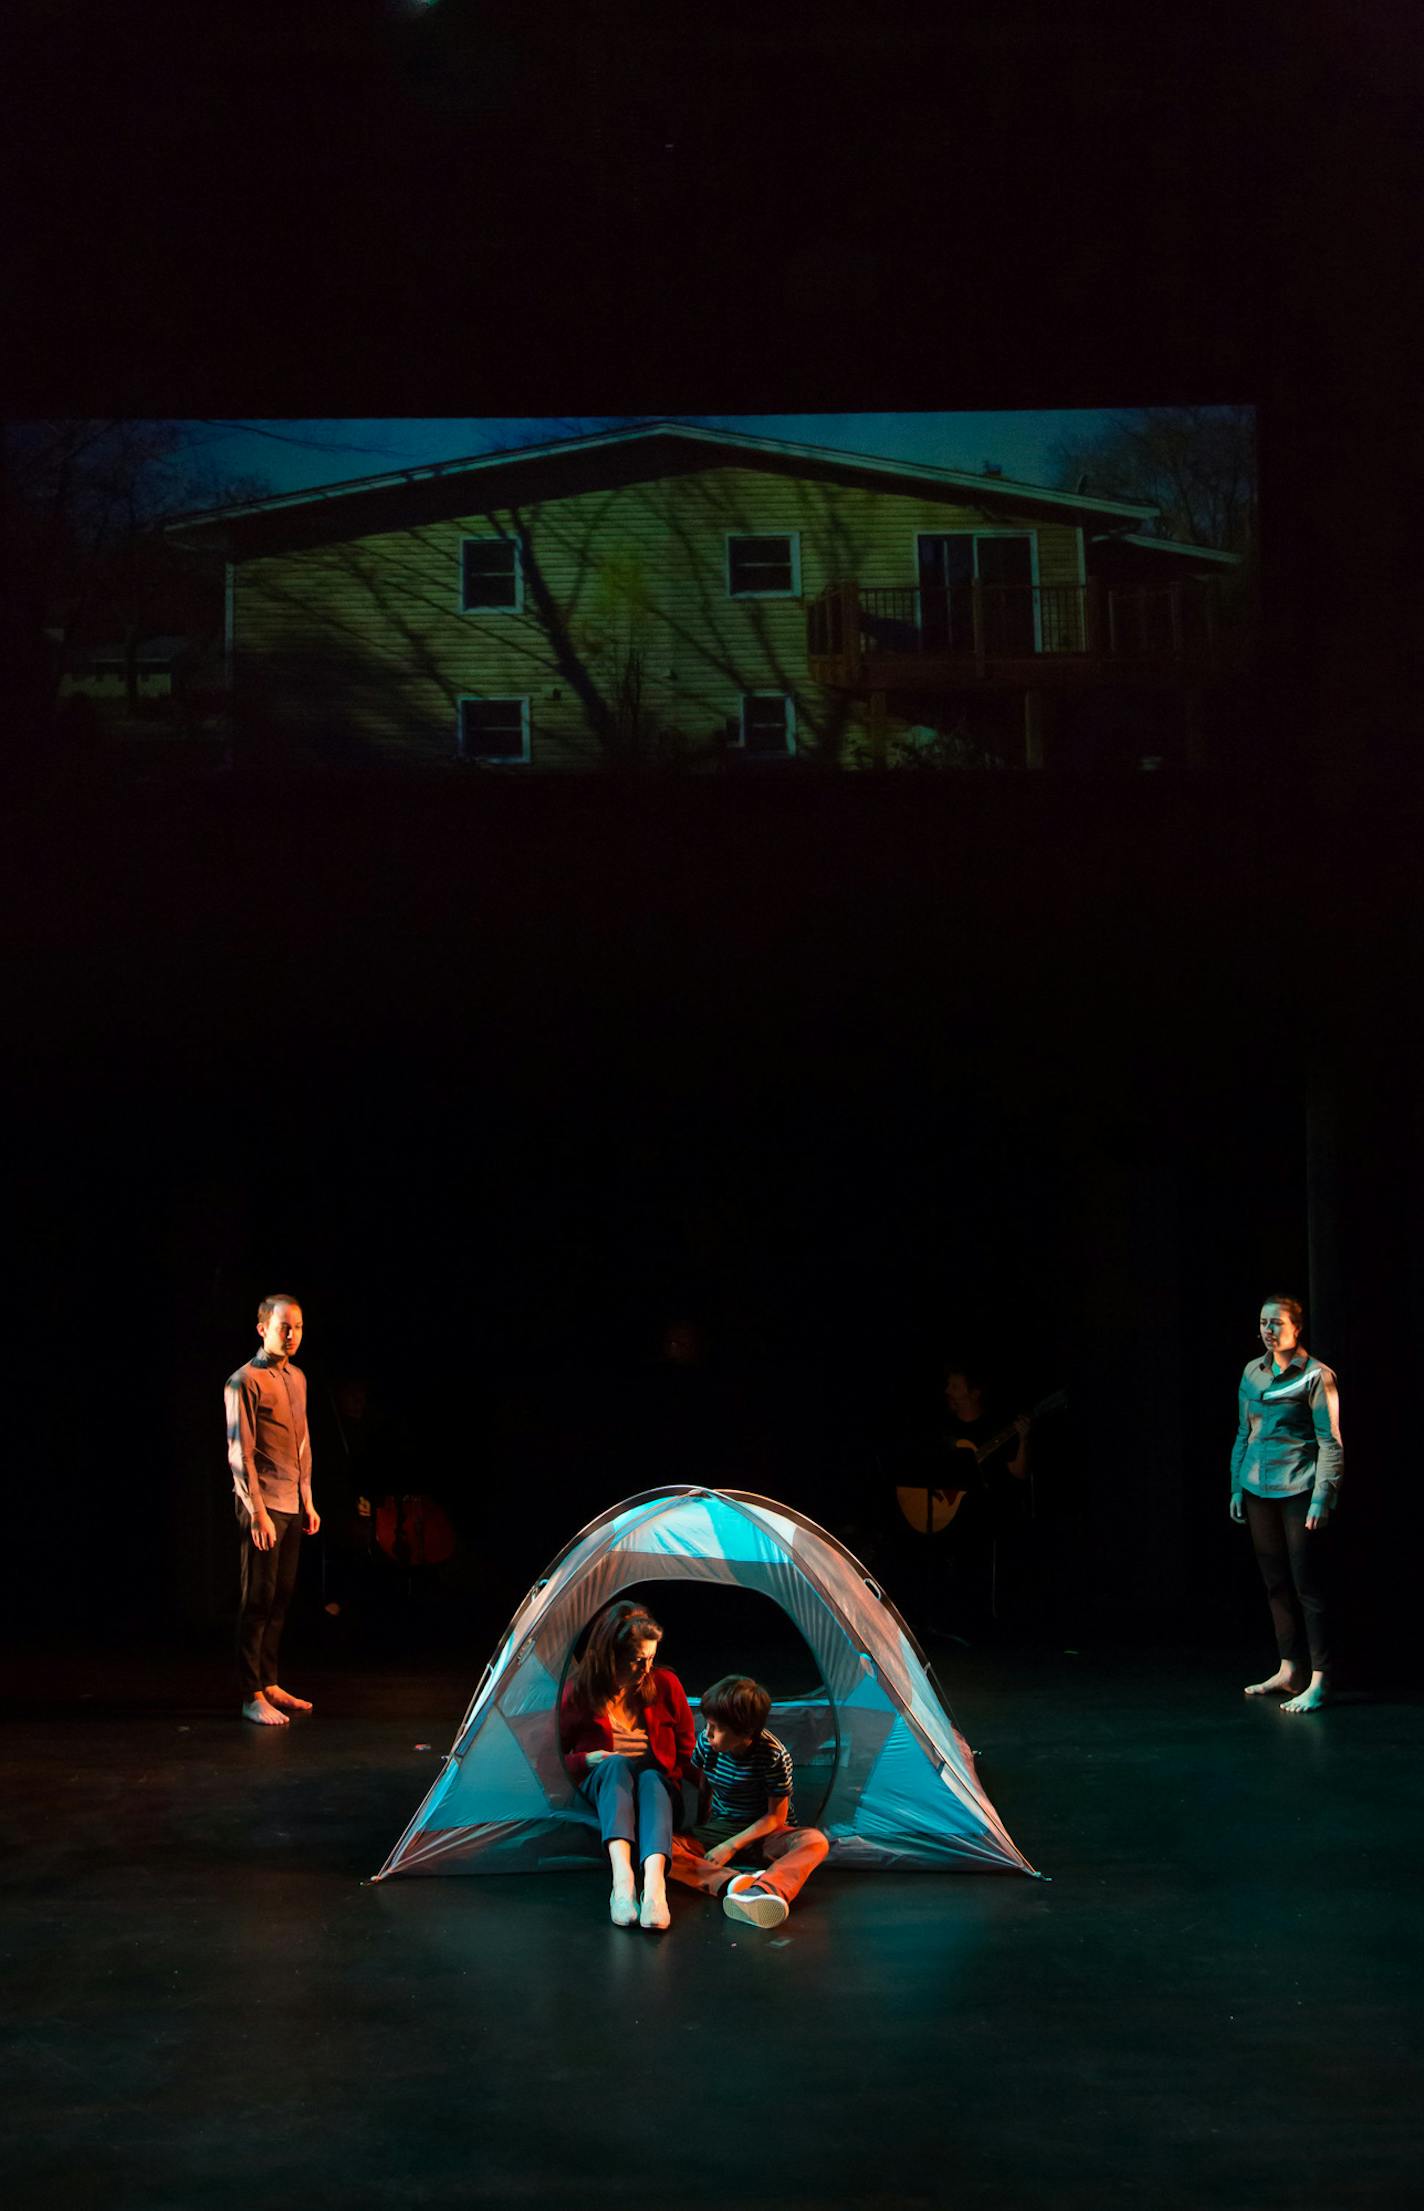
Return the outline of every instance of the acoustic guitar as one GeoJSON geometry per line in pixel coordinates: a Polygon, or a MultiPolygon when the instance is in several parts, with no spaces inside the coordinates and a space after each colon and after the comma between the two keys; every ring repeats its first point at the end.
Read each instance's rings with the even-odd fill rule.
{"type": "MultiPolygon", "coordinates": [[[[977,1468],[1016,1435],[1017,1418],[978,1446],[967,1436],[954,1441],[953,1452],[967,1454],[963,1464],[966,1480],[960,1485],[896,1484],[896,1496],[899,1509],[910,1526],[919,1534],[938,1534],[951,1523],[964,1501],[977,1468]]],[[[1031,1422],[1068,1405],[1067,1392],[1060,1390],[1050,1394],[1032,1407],[1027,1416],[1031,1422]]]]}

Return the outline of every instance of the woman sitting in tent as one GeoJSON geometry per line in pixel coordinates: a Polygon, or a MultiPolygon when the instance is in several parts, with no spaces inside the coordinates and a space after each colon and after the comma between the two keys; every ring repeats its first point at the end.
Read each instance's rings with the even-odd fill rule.
{"type": "Polygon", "coordinates": [[[674,1797],[695,1747],[695,1728],[686,1696],[675,1674],[653,1664],[663,1630],[642,1607],[625,1599],[608,1608],[593,1624],[583,1655],[570,1674],[561,1703],[561,1741],[567,1767],[596,1811],[612,1868],[610,1912],[614,1925],[664,1929],[670,1925],[665,1883],[672,1842],[674,1797]],[[634,1881],[633,1849],[635,1842],[642,1871],[641,1911],[634,1881]]]}

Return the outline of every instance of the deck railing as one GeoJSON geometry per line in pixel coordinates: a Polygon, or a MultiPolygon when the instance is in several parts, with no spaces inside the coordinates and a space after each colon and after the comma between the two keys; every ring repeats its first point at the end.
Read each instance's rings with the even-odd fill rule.
{"type": "Polygon", "coordinates": [[[842,680],[852,680],[862,663],[917,659],[953,660],[988,665],[1040,656],[1134,664],[1211,661],[1215,647],[1214,590],[1210,583],[1179,582],[1153,587],[1108,586],[1097,580],[1080,585],[1004,585],[971,581],[943,586],[867,587],[850,579],[832,583],[807,605],[808,649],[811,659],[835,664],[842,680]]]}

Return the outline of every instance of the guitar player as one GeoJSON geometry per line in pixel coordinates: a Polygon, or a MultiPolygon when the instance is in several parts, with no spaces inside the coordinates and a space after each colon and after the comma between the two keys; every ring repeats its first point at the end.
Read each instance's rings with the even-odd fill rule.
{"type": "MultiPolygon", "coordinates": [[[[944,1395],[946,1404],[945,1441],[948,1449],[955,1449],[961,1441],[967,1441],[979,1449],[994,1434],[994,1422],[986,1410],[982,1384],[960,1367],[952,1367],[946,1374],[944,1395]]],[[[1027,1415],[1020,1415],[1012,1422],[1018,1445],[1012,1456],[1003,1458],[1008,1442],[980,1465],[989,1465],[1021,1482],[1028,1478],[1028,1433],[1031,1423],[1027,1415]]]]}
{"type": "Polygon", "coordinates": [[[1030,1415],[1020,1414],[1010,1424],[997,1423],[986,1401],[984,1382],[958,1359],[945,1372],[943,1414],[934,1441],[921,1464],[927,1491],[901,1490],[902,1509],[913,1515],[914,1531],[902,1553],[907,1570],[906,1587],[919,1616],[917,1625],[934,1635],[968,1639],[996,1615],[995,1545],[1020,1508],[1028,1479],[1030,1415]]]}

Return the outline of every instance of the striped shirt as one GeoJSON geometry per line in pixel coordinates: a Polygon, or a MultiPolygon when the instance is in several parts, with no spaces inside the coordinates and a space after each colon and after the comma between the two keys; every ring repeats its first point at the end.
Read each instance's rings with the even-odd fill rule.
{"type": "Polygon", "coordinates": [[[706,1776],[711,1793],[711,1815],[714,1820],[750,1824],[761,1818],[773,1803],[791,1796],[793,1776],[792,1760],[783,1743],[766,1729],[741,1756],[712,1748],[705,1730],[699,1730],[693,1762],[706,1776]]]}

